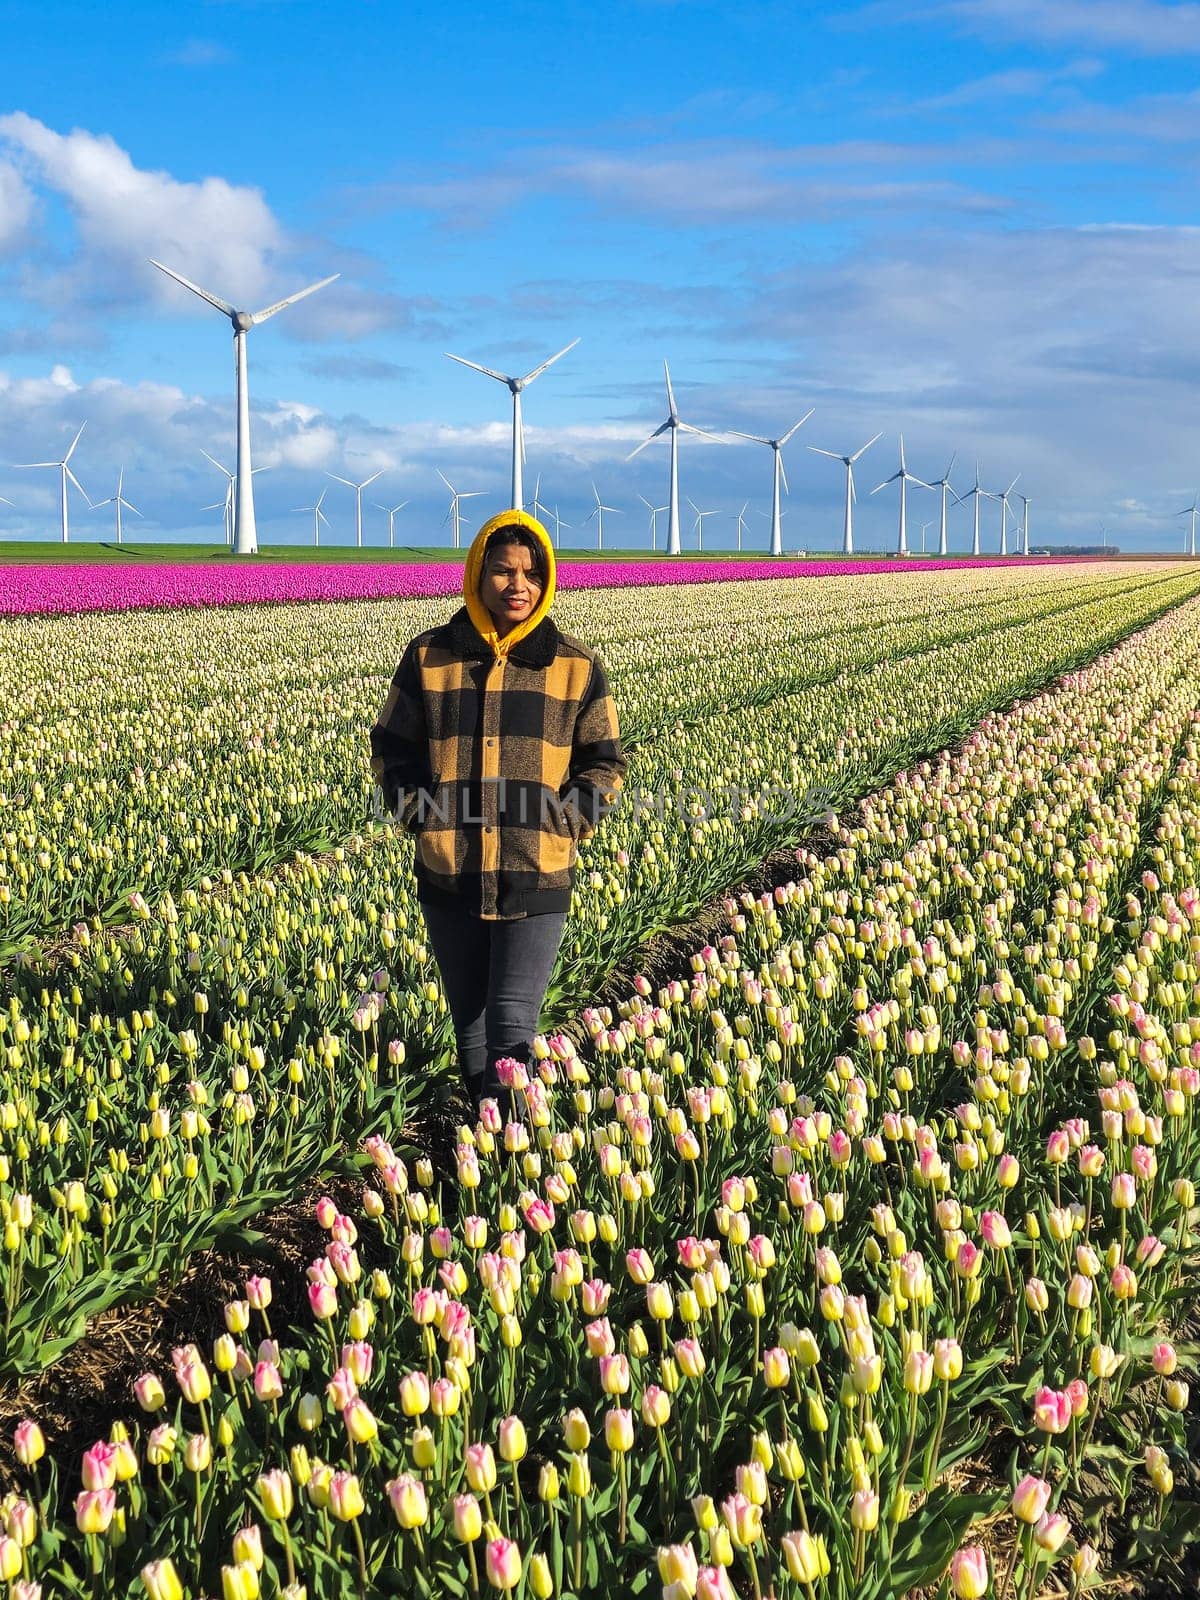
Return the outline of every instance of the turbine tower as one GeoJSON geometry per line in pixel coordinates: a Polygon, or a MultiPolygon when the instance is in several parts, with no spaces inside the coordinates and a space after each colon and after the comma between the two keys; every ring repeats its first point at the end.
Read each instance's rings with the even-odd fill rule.
{"type": "Polygon", "coordinates": [[[359,484],[338,475],[327,472],[327,476],[334,480],[352,488],[356,495],[356,546],[362,548],[362,490],[378,479],[384,469],[380,469],[359,484]]]}
{"type": "Polygon", "coordinates": [[[75,485],[90,507],[92,503],[68,464],[86,425],[86,421],[81,426],[62,460],[45,462],[17,464],[19,470],[31,469],[52,468],[60,472],[61,542],[67,543],[69,538],[68,501],[68,479],[75,485]]]}
{"type": "Polygon", "coordinates": [[[1190,525],[1190,533],[1189,556],[1194,559],[1197,553],[1196,544],[1196,523],[1200,501],[1200,494],[1196,494],[1193,499],[1191,506],[1177,513],[1176,516],[1189,516],[1191,520],[1190,525]]]}
{"type": "Polygon", "coordinates": [[[961,499],[974,499],[974,518],[973,529],[972,556],[977,558],[981,555],[980,544],[980,498],[997,498],[993,493],[982,489],[980,482],[979,465],[977,460],[976,480],[973,487],[961,499]]]}
{"type": "Polygon", "coordinates": [[[554,544],[556,550],[560,544],[560,536],[562,527],[570,529],[571,525],[562,520],[559,514],[557,503],[553,511],[553,517],[555,525],[554,544]]]}
{"type": "Polygon", "coordinates": [[[521,396],[524,389],[581,341],[577,338],[523,377],[510,376],[448,352],[448,358],[483,374],[507,386],[512,396],[512,509],[524,510],[522,473],[526,455],[521,396]]]}
{"type": "Polygon", "coordinates": [[[240,311],[170,268],[151,258],[152,264],[230,319],[234,332],[236,375],[237,453],[233,550],[238,556],[258,553],[252,479],[246,337],[249,330],[335,280],[340,274],[333,274],[258,312],[240,311]]]}
{"type": "Polygon", "coordinates": [[[679,416],[667,363],[663,361],[668,402],[668,417],[626,459],[631,460],[664,432],[670,432],[670,481],[668,539],[665,554],[677,556],[681,553],[679,529],[678,452],[678,435],[681,430],[720,443],[726,442],[717,436],[682,421],[679,416]]]}
{"type": "Polygon", "coordinates": [[[781,503],[780,499],[781,483],[784,492],[790,493],[783,463],[781,451],[797,431],[812,414],[815,408],[811,409],[783,435],[776,439],[751,435],[730,429],[733,436],[769,446],[773,452],[773,486],[770,555],[782,557],[781,503]]]}
{"type": "Polygon", "coordinates": [[[592,485],[595,507],[586,520],[590,522],[593,518],[597,518],[598,528],[598,550],[603,550],[603,515],[606,511],[612,514],[624,514],[617,508],[611,507],[603,504],[593,481],[592,485]]]}
{"type": "Polygon", "coordinates": [[[905,459],[903,436],[899,437],[900,463],[898,471],[870,492],[876,494],[883,488],[899,480],[900,488],[897,556],[908,556],[906,517],[906,499],[907,483],[911,481],[923,487],[933,487],[907,470],[905,459]]]}
{"type": "Polygon", "coordinates": [[[535,481],[535,488],[533,500],[533,515],[545,524],[552,515],[551,510],[540,501],[540,472],[535,481]]]}
{"type": "Polygon", "coordinates": [[[956,450],[949,465],[941,478],[932,482],[929,486],[940,491],[940,506],[938,555],[944,557],[948,554],[947,537],[948,530],[947,515],[948,495],[954,495],[955,503],[959,503],[960,498],[950,484],[950,476],[957,458],[956,450]]]}
{"type": "Polygon", "coordinates": [[[1007,557],[1007,530],[1008,500],[1016,483],[1019,479],[1019,473],[1004,491],[997,497],[1000,501],[1002,508],[1002,522],[1000,546],[1000,557],[1007,557]]]}
{"type": "Polygon", "coordinates": [[[807,447],[812,451],[842,462],[846,469],[846,479],[843,546],[843,554],[853,554],[853,505],[856,501],[853,474],[853,464],[883,435],[878,433],[854,454],[849,456],[842,455],[812,446],[807,447]]]}
{"type": "Polygon", "coordinates": [[[298,513],[312,512],[314,519],[314,546],[319,548],[320,523],[325,522],[326,526],[331,526],[328,519],[324,513],[322,507],[324,499],[328,491],[326,486],[313,506],[293,509],[298,513]]]}
{"type": "Polygon", "coordinates": [[[486,491],[472,491],[462,492],[456,491],[450,482],[438,468],[438,475],[451,493],[451,503],[446,520],[451,522],[453,530],[454,549],[460,548],[461,501],[467,498],[478,497],[486,491]]]}
{"type": "Polygon", "coordinates": [[[701,510],[689,496],[688,503],[696,515],[694,526],[698,536],[698,550],[702,552],[703,548],[703,522],[705,517],[716,515],[716,511],[712,509],[701,510]]]}
{"type": "Polygon", "coordinates": [[[1022,519],[1022,555],[1028,558],[1029,552],[1028,506],[1031,498],[1021,494],[1018,498],[1022,501],[1023,508],[1022,519]]]}
{"type": "Polygon", "coordinates": [[[386,507],[379,503],[375,503],[377,508],[385,512],[388,517],[389,537],[389,548],[394,548],[394,522],[395,516],[410,503],[406,500],[391,508],[386,507]]]}
{"type": "Polygon", "coordinates": [[[122,507],[141,517],[143,514],[123,496],[123,467],[119,473],[118,487],[114,495],[94,504],[93,509],[99,509],[109,504],[114,504],[116,508],[116,536],[118,545],[122,545],[122,507]]]}

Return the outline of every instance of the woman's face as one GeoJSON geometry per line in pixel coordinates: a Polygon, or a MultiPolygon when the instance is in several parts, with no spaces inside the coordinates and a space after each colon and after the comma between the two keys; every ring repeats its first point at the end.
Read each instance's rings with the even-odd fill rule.
{"type": "Polygon", "coordinates": [[[542,587],[532,570],[533,553],[522,544],[502,545],[489,556],[481,581],[481,598],[495,622],[498,633],[502,636],[532,613],[540,599],[542,587]]]}

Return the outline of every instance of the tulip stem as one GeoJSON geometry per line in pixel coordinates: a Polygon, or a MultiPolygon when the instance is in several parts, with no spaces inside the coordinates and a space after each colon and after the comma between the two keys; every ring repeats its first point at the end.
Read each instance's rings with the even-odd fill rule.
{"type": "Polygon", "coordinates": [[[365,1549],[358,1518],[352,1520],[351,1526],[353,1530],[358,1558],[360,1600],[366,1600],[367,1588],[367,1570],[365,1549]]]}

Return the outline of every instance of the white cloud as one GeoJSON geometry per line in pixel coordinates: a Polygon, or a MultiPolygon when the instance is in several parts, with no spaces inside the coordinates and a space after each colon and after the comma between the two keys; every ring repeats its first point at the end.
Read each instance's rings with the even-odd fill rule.
{"type": "MultiPolygon", "coordinates": [[[[1094,49],[1108,48],[1140,55],[1194,54],[1200,52],[1200,5],[1190,0],[1042,0],[937,0],[932,4],[902,7],[904,13],[924,18],[943,17],[957,22],[969,31],[986,35],[1025,39],[1047,44],[1075,44],[1094,49]]],[[[895,16],[897,8],[885,0],[885,5],[868,9],[895,16]]]]}
{"type": "Polygon", "coordinates": [[[22,243],[34,213],[35,204],[34,195],[16,168],[8,162],[0,160],[0,253],[8,253],[22,243]]]}
{"type": "Polygon", "coordinates": [[[29,115],[19,112],[0,117],[0,139],[28,178],[60,198],[75,219],[81,250],[73,265],[51,280],[51,293],[58,302],[67,297],[98,298],[101,294],[143,300],[150,290],[162,306],[175,311],[190,310],[189,296],[146,263],[148,255],[158,257],[224,298],[260,303],[270,298],[279,283],[273,260],[288,246],[286,233],[257,188],[233,185],[218,176],[183,182],[166,172],[141,169],[111,137],[77,129],[62,135],[29,115]]]}

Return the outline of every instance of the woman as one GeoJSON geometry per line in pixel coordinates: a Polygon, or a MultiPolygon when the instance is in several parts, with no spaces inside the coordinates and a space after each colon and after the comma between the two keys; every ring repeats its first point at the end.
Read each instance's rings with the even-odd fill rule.
{"type": "Polygon", "coordinates": [[[496,1064],[508,1056],[527,1064],[570,903],[578,843],[591,834],[622,788],[627,762],[621,748],[617,711],[598,655],[588,645],[558,629],[549,614],[555,591],[556,567],[553,545],[541,523],[524,512],[508,510],[485,522],[468,550],[463,582],[464,604],[447,622],[415,636],[405,650],[371,738],[371,766],[388,811],[414,836],[417,892],[453,1019],[460,1069],[477,1113],[483,1098],[503,1098],[496,1064]]]}

